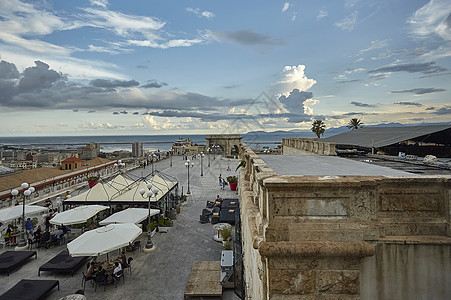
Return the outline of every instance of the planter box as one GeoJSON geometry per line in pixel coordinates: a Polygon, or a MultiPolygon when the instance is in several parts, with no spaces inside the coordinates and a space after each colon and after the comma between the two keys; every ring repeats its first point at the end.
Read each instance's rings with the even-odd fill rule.
{"type": "Polygon", "coordinates": [[[231,191],[236,191],[237,183],[238,182],[230,182],[229,184],[231,191]]]}
{"type": "Polygon", "coordinates": [[[89,188],[91,188],[95,186],[98,182],[99,181],[88,181],[89,188]]]}

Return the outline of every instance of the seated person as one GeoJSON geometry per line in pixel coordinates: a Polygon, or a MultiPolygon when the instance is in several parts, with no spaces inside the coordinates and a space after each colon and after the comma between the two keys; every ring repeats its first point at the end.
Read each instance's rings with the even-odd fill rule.
{"type": "Polygon", "coordinates": [[[118,272],[122,271],[122,267],[120,263],[119,262],[115,262],[115,268],[113,272],[113,279],[115,282],[118,277],[118,272]]]}
{"type": "Polygon", "coordinates": [[[49,242],[54,243],[55,243],[59,241],[63,235],[64,233],[62,229],[61,228],[57,228],[59,229],[55,230],[51,236],[51,241],[49,242]]]}
{"type": "Polygon", "coordinates": [[[96,276],[96,272],[97,273],[100,271],[95,269],[101,264],[99,263],[97,263],[91,262],[89,267],[86,273],[86,275],[87,279],[91,279],[96,276]]]}
{"type": "Polygon", "coordinates": [[[220,201],[221,203],[222,200],[218,194],[216,200],[216,201],[220,201]]]}
{"type": "Polygon", "coordinates": [[[123,250],[121,254],[118,258],[118,259],[120,262],[122,266],[123,267],[125,267],[123,268],[127,267],[127,259],[124,251],[123,250]]]}
{"type": "Polygon", "coordinates": [[[12,233],[12,228],[11,224],[9,224],[7,229],[5,233],[4,232],[4,237],[5,243],[9,243],[10,241],[10,237],[12,233]]]}
{"type": "Polygon", "coordinates": [[[43,246],[48,247],[48,243],[50,242],[50,238],[51,236],[49,231],[45,231],[41,238],[40,243],[39,242],[38,247],[43,246]]]}

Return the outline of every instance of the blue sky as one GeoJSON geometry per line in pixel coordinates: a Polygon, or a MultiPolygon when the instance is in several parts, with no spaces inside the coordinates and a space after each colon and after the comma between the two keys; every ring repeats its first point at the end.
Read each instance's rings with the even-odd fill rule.
{"type": "Polygon", "coordinates": [[[408,124],[451,122],[451,2],[444,0],[429,1],[406,0],[388,1],[354,0],[332,1],[141,1],[97,0],[35,1],[1,0],[0,8],[0,136],[61,135],[182,134],[244,132],[256,130],[272,131],[276,130],[309,129],[313,120],[322,118],[328,128],[346,125],[351,118],[360,118],[365,125],[393,122],[408,124]]]}

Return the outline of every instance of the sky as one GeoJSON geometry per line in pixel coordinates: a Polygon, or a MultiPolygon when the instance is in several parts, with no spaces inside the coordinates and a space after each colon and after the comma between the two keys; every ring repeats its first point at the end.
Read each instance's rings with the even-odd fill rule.
{"type": "Polygon", "coordinates": [[[217,1],[54,0],[38,1],[1,0],[0,5],[0,136],[120,135],[244,133],[259,130],[268,131],[302,129],[310,130],[313,120],[322,119],[328,128],[346,125],[353,118],[358,118],[366,125],[396,122],[404,124],[451,122],[451,0],[379,0],[217,1]]]}

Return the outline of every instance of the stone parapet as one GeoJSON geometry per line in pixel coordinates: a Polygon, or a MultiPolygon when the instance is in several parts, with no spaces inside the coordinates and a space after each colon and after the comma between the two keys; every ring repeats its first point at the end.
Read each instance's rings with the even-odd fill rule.
{"type": "Polygon", "coordinates": [[[282,138],[282,155],[310,155],[314,154],[319,155],[336,156],[336,144],[331,142],[323,142],[318,139],[310,138],[282,138]]]}
{"type": "MultiPolygon", "coordinates": [[[[451,204],[451,176],[392,177],[382,176],[280,176],[245,145],[241,143],[240,158],[247,163],[241,171],[239,185],[244,244],[249,245],[243,248],[247,275],[248,297],[255,299],[359,299],[362,263],[368,259],[377,265],[378,261],[370,257],[376,255],[373,246],[383,244],[403,244],[429,246],[449,245],[451,238],[450,224],[451,204]]],[[[302,147],[317,151],[325,151],[327,145],[314,144],[314,139],[303,143],[302,147]]],[[[443,255],[443,265],[449,264],[449,258],[443,255]]]]}

